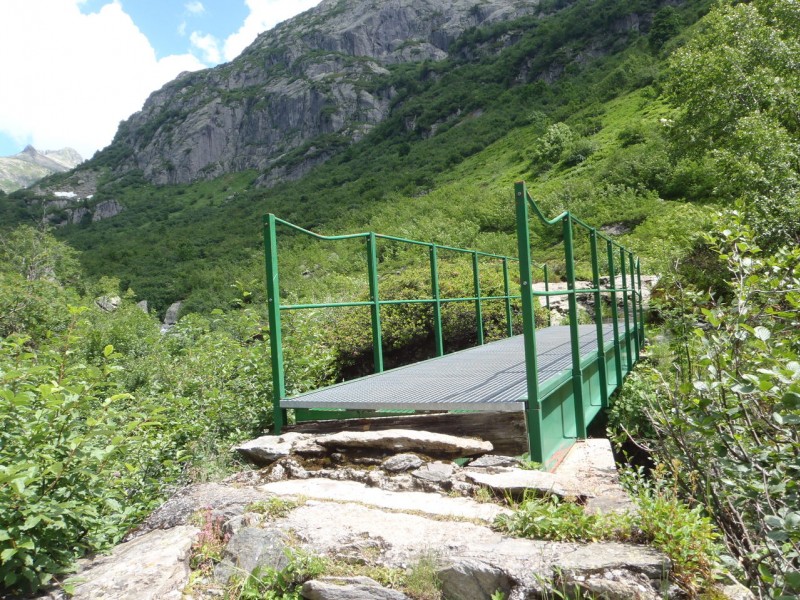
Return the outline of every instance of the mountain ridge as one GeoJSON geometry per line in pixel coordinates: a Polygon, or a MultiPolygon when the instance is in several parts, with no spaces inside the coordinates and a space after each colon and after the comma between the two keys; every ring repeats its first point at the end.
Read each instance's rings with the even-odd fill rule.
{"type": "Polygon", "coordinates": [[[7,157],[0,157],[0,190],[9,193],[21,188],[28,187],[43,178],[54,173],[67,172],[78,166],[84,160],[75,149],[67,147],[57,150],[38,151],[31,145],[27,145],[21,152],[7,157]]]}

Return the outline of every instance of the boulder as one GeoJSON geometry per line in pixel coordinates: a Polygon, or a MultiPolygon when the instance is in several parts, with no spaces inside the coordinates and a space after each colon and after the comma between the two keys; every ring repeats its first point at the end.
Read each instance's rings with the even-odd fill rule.
{"type": "Polygon", "coordinates": [[[442,585],[442,592],[445,598],[484,599],[491,598],[495,592],[501,591],[507,598],[515,584],[514,580],[504,570],[477,559],[460,559],[437,573],[442,585]]]}
{"type": "Polygon", "coordinates": [[[455,471],[455,465],[436,461],[436,462],[426,464],[412,472],[412,476],[416,478],[424,481],[441,485],[449,481],[455,471]]]}
{"type": "Polygon", "coordinates": [[[344,450],[351,449],[366,449],[389,453],[418,452],[427,456],[438,457],[465,457],[485,454],[492,451],[493,447],[491,443],[480,440],[422,431],[394,429],[395,430],[353,432],[343,432],[316,437],[316,443],[330,449],[344,450]]]}
{"type": "Polygon", "coordinates": [[[368,577],[327,577],[305,582],[301,590],[302,597],[311,600],[408,600],[407,596],[401,592],[383,587],[374,580],[368,577]]]}
{"type": "Polygon", "coordinates": [[[610,600],[659,600],[664,597],[661,592],[645,574],[633,572],[625,569],[609,569],[598,572],[583,574],[570,572],[560,573],[554,582],[557,590],[566,590],[577,595],[582,592],[581,596],[604,598],[610,600]]]}
{"type": "Polygon", "coordinates": [[[259,466],[266,466],[271,464],[280,458],[291,455],[294,447],[297,442],[305,440],[308,436],[297,433],[286,433],[278,436],[272,435],[262,436],[235,446],[231,450],[237,452],[250,461],[259,466]]]}
{"type": "Polygon", "coordinates": [[[166,311],[163,323],[164,327],[170,327],[177,323],[182,305],[182,302],[178,301],[170,305],[166,311]]]}
{"type": "Polygon", "coordinates": [[[494,473],[483,471],[473,471],[468,468],[464,470],[467,478],[474,483],[491,489],[500,495],[509,495],[515,498],[523,496],[527,490],[532,490],[540,494],[552,494],[561,497],[573,497],[579,499],[585,499],[588,495],[581,487],[577,480],[562,477],[550,472],[519,469],[512,469],[494,473]]]}
{"type": "Polygon", "coordinates": [[[122,299],[118,296],[110,296],[104,295],[99,297],[95,301],[96,305],[102,310],[106,312],[112,312],[118,309],[122,302],[122,299]]]}
{"type": "Polygon", "coordinates": [[[257,567],[266,567],[278,570],[285,568],[288,564],[288,559],[285,553],[287,546],[285,534],[279,530],[270,528],[242,527],[230,539],[225,549],[222,561],[214,568],[214,576],[221,584],[226,584],[232,576],[237,576],[245,577],[257,567]]]}
{"type": "Polygon", "coordinates": [[[381,465],[382,469],[388,472],[396,473],[416,469],[422,466],[424,461],[416,455],[408,453],[403,453],[395,455],[384,460],[381,465]]]}
{"type": "Polygon", "coordinates": [[[85,582],[76,587],[72,598],[78,600],[181,600],[182,591],[189,579],[189,558],[191,546],[199,530],[191,526],[180,526],[169,529],[152,531],[136,539],[117,546],[110,555],[96,558],[80,569],[77,578],[85,582]]]}

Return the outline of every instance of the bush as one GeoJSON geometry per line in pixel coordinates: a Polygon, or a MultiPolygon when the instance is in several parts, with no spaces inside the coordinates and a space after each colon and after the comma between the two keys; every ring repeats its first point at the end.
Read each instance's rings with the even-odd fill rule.
{"type": "Polygon", "coordinates": [[[0,582],[10,592],[33,592],[59,574],[69,571],[74,560],[86,552],[102,550],[117,542],[126,529],[140,518],[176,474],[164,457],[155,407],[137,403],[110,377],[117,367],[112,347],[106,347],[101,367],[71,362],[70,337],[60,349],[26,350],[27,338],[12,336],[0,341],[0,508],[0,582]]]}
{"type": "Polygon", "coordinates": [[[800,249],[793,246],[765,255],[757,245],[752,231],[736,213],[727,213],[717,226],[718,232],[707,237],[707,247],[716,254],[728,272],[729,294],[713,300],[702,294],[674,299],[676,314],[666,314],[665,331],[672,335],[676,369],[662,366],[644,400],[653,433],[648,443],[658,460],[674,467],[675,482],[683,494],[704,505],[722,533],[731,568],[743,575],[751,586],[759,588],[766,597],[789,597],[800,592],[800,466],[797,427],[800,422],[800,293],[800,249]],[[693,315],[686,301],[695,303],[693,315]]]}

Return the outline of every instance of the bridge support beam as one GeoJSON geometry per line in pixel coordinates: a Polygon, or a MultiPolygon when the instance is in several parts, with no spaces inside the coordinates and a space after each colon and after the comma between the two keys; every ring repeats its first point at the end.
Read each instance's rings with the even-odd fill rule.
{"type": "Polygon", "coordinates": [[[281,400],[286,397],[284,363],[282,345],[280,303],[280,292],[278,268],[276,221],[273,213],[265,216],[263,223],[266,272],[267,302],[270,342],[273,390],[273,426],[275,435],[280,434],[283,427],[287,421],[286,409],[282,409],[280,405],[281,400]]]}

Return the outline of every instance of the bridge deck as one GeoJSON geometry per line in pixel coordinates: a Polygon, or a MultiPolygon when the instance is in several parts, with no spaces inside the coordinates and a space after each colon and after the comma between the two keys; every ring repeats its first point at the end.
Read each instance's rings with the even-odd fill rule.
{"type": "MultiPolygon", "coordinates": [[[[310,392],[282,400],[280,404],[282,408],[316,408],[366,410],[383,409],[499,411],[522,411],[527,393],[523,336],[519,335],[483,345],[310,392]]],[[[571,368],[570,332],[567,325],[536,330],[536,340],[540,389],[571,368]]],[[[597,350],[596,325],[583,325],[579,327],[581,355],[583,360],[597,350]]],[[[604,325],[604,344],[613,342],[612,324],[604,325]]],[[[624,324],[619,330],[623,336],[624,324]]]]}

